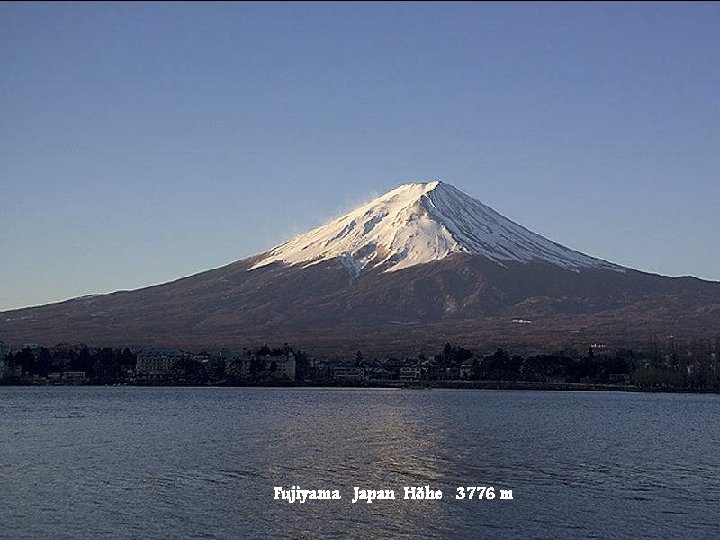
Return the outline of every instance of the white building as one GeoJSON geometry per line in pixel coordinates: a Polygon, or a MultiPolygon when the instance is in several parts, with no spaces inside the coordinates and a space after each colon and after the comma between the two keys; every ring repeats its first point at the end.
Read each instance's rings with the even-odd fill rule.
{"type": "Polygon", "coordinates": [[[337,366],[333,368],[333,379],[340,381],[361,381],[365,379],[365,372],[364,368],[360,367],[348,366],[337,366]]]}
{"type": "Polygon", "coordinates": [[[161,379],[166,377],[171,371],[175,363],[180,357],[179,355],[171,354],[147,352],[139,354],[137,359],[136,370],[138,377],[145,379],[161,379]]]}

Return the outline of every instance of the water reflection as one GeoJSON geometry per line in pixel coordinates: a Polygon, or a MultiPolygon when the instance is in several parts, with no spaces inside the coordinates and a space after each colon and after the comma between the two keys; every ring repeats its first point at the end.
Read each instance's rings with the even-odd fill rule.
{"type": "MultiPolygon", "coordinates": [[[[292,524],[301,515],[300,529],[290,528],[290,535],[310,534],[327,523],[328,512],[334,517],[334,529],[340,534],[349,530],[372,535],[377,523],[382,523],[386,535],[439,534],[446,530],[449,517],[446,506],[435,501],[403,501],[403,486],[439,486],[448,468],[443,450],[447,446],[441,430],[428,430],[426,426],[440,424],[437,410],[419,403],[417,394],[394,390],[357,391],[347,390],[320,390],[313,393],[280,393],[275,403],[281,411],[296,410],[302,414],[287,414],[277,419],[260,457],[270,486],[339,489],[343,497],[342,501],[309,501],[302,506],[276,502],[268,508],[275,522],[292,524]],[[364,489],[393,489],[398,500],[351,503],[355,486],[364,489]]],[[[288,530],[283,524],[277,531],[288,530]]]]}

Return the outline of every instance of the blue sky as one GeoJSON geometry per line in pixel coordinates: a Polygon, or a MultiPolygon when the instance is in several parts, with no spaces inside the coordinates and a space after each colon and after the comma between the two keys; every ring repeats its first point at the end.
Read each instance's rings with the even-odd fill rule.
{"type": "Polygon", "coordinates": [[[669,275],[695,275],[720,281],[720,3],[569,4],[244,4],[67,4],[1,3],[0,16],[0,310],[43,303],[80,295],[141,287],[218,266],[257,253],[404,182],[440,177],[514,220],[569,247],[625,265],[669,275]]]}

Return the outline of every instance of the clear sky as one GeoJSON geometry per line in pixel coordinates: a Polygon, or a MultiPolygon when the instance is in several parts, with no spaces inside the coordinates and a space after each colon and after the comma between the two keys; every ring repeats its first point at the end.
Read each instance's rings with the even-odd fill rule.
{"type": "Polygon", "coordinates": [[[141,287],[218,266],[257,253],[407,181],[441,178],[531,229],[572,248],[625,265],[669,275],[694,275],[720,281],[720,3],[438,4],[171,4],[48,4],[0,3],[0,310],[43,303],[75,296],[141,287]]]}

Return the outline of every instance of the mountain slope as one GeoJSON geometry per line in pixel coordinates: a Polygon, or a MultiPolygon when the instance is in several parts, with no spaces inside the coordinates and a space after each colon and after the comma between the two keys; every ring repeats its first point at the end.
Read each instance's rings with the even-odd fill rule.
{"type": "Polygon", "coordinates": [[[667,333],[688,337],[713,334],[720,326],[720,284],[692,278],[670,278],[623,268],[558,245],[522,227],[445,183],[434,182],[402,186],[337,220],[254,257],[162,285],[0,313],[0,340],[19,345],[29,342],[51,345],[60,342],[83,342],[100,345],[244,346],[254,341],[287,342],[329,355],[361,349],[370,353],[398,354],[432,348],[449,339],[477,347],[503,343],[542,346],[603,341],[623,343],[667,333]]]}

